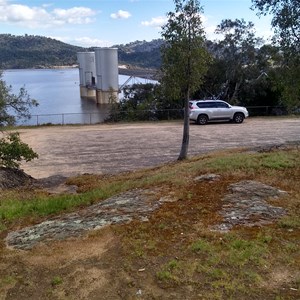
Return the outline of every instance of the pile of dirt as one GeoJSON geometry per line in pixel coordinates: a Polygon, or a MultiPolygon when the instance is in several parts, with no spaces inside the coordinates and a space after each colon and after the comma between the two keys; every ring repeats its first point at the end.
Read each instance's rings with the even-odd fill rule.
{"type": "Polygon", "coordinates": [[[34,184],[36,183],[36,179],[27,174],[23,171],[18,169],[1,167],[0,170],[0,190],[14,188],[23,187],[34,184]]]}

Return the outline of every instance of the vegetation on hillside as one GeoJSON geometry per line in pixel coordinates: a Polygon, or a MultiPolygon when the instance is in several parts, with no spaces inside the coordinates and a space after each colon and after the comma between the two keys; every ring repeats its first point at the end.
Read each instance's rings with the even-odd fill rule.
{"type": "MultiPolygon", "coordinates": [[[[16,36],[9,34],[0,34],[0,69],[14,69],[37,68],[50,68],[56,66],[71,66],[77,64],[77,52],[86,51],[93,51],[94,47],[86,48],[70,45],[54,39],[41,36],[26,35],[22,36],[16,36]]],[[[149,42],[144,41],[140,42],[138,41],[123,45],[114,45],[119,49],[118,53],[119,57],[119,63],[134,66],[146,68],[159,68],[161,62],[160,53],[161,40],[156,40],[149,42]]]]}
{"type": "Polygon", "coordinates": [[[57,40],[40,36],[24,35],[26,36],[16,36],[9,34],[0,34],[0,69],[13,69],[36,68],[47,68],[57,66],[72,65],[76,63],[76,53],[83,50],[83,48],[66,44],[57,40]]]}

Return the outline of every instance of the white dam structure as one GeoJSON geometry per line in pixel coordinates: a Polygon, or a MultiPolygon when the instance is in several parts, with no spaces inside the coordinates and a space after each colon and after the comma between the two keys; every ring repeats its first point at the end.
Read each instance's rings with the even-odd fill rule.
{"type": "Polygon", "coordinates": [[[94,52],[77,52],[77,58],[79,66],[80,92],[80,97],[92,97],[96,99],[96,103],[101,104],[108,104],[118,100],[119,87],[118,76],[118,48],[96,48],[94,52]]]}

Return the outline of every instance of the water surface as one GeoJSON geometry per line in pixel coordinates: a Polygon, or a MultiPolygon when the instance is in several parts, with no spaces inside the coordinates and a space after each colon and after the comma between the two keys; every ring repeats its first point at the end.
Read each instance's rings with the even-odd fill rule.
{"type": "MultiPolygon", "coordinates": [[[[24,122],[21,119],[17,124],[22,124],[31,125],[47,123],[58,124],[65,123],[95,123],[103,121],[106,117],[109,109],[107,105],[97,105],[93,99],[80,98],[79,81],[79,70],[76,68],[70,68],[68,69],[34,69],[8,70],[4,71],[3,78],[7,84],[12,86],[12,91],[17,94],[21,87],[25,87],[30,97],[38,101],[39,106],[35,107],[30,110],[32,116],[31,120],[24,122]]],[[[129,77],[123,75],[119,75],[119,85],[122,85],[129,77]]],[[[142,79],[137,79],[140,83],[142,79]]]]}

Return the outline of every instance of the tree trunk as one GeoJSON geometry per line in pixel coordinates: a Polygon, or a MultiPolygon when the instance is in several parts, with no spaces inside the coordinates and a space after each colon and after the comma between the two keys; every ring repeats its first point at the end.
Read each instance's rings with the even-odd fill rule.
{"type": "Polygon", "coordinates": [[[239,90],[240,84],[241,86],[241,81],[240,81],[236,82],[236,83],[233,95],[232,96],[230,101],[232,102],[230,103],[234,105],[237,104],[237,98],[239,90]]]}
{"type": "Polygon", "coordinates": [[[189,91],[188,91],[186,96],[184,108],[184,121],[183,132],[183,136],[180,154],[179,155],[178,160],[183,160],[187,158],[188,149],[189,145],[189,104],[189,91]]]}

